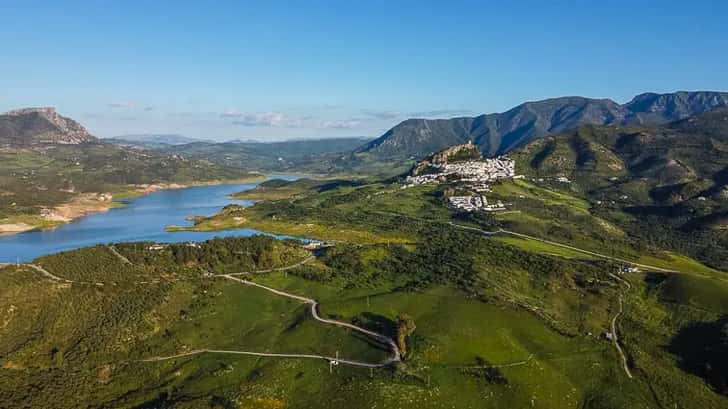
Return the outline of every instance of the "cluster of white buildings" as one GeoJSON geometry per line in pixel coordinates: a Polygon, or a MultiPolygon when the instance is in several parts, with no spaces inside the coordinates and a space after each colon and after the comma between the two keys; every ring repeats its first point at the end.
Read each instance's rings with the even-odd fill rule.
{"type": "Polygon", "coordinates": [[[430,165],[432,173],[425,174],[414,176],[408,176],[406,180],[408,185],[418,185],[432,183],[437,183],[449,179],[456,179],[462,182],[476,183],[482,186],[486,183],[505,178],[511,178],[515,176],[515,161],[506,157],[501,156],[496,158],[430,165]]]}
{"type": "Polygon", "coordinates": [[[467,212],[479,211],[486,211],[490,212],[493,211],[506,210],[504,205],[500,200],[493,204],[489,204],[485,196],[475,195],[468,196],[452,196],[448,198],[450,207],[467,212]]]}
{"type": "Polygon", "coordinates": [[[517,177],[515,173],[515,161],[502,156],[497,158],[465,161],[452,163],[430,164],[428,173],[406,177],[406,185],[402,188],[425,184],[436,184],[449,181],[465,183],[467,187],[474,194],[467,196],[452,196],[448,198],[450,207],[456,209],[468,212],[479,211],[494,211],[505,210],[503,203],[499,201],[490,205],[483,193],[491,193],[490,182],[501,179],[517,177]]]}

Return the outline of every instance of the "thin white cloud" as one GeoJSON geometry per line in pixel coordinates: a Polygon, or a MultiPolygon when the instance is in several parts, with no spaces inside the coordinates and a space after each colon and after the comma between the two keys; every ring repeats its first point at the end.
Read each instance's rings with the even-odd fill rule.
{"type": "Polygon", "coordinates": [[[321,123],[321,128],[328,129],[358,129],[362,127],[363,121],[356,119],[347,120],[327,121],[321,123]]]}
{"type": "Polygon", "coordinates": [[[227,110],[220,115],[224,118],[234,118],[233,124],[248,127],[298,127],[302,125],[303,120],[299,118],[292,118],[278,112],[252,113],[245,113],[235,110],[227,110]]]}
{"type": "Polygon", "coordinates": [[[408,116],[413,117],[451,117],[472,114],[472,111],[463,109],[441,109],[439,110],[421,111],[408,113],[408,116]]]}
{"type": "Polygon", "coordinates": [[[361,110],[362,114],[375,119],[382,120],[390,120],[416,117],[419,118],[442,117],[450,117],[466,115],[472,113],[472,111],[463,109],[439,109],[422,111],[402,112],[391,110],[378,110],[365,109],[361,110]]]}
{"type": "Polygon", "coordinates": [[[220,114],[221,117],[226,118],[236,118],[244,116],[245,114],[237,110],[233,109],[229,109],[220,114]]]}
{"type": "Polygon", "coordinates": [[[384,120],[393,119],[401,116],[402,114],[400,112],[388,110],[375,110],[365,109],[361,111],[364,115],[378,119],[384,120]]]}
{"type": "Polygon", "coordinates": [[[114,101],[107,104],[107,105],[112,108],[134,108],[135,106],[136,105],[132,102],[128,101],[114,101]]]}

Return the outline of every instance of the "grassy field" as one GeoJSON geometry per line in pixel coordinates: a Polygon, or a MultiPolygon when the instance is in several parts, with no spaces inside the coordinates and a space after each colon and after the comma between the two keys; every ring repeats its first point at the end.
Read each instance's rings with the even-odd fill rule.
{"type": "Polygon", "coordinates": [[[669,252],[664,252],[658,255],[660,256],[650,255],[644,255],[639,258],[638,262],[681,271],[689,272],[695,274],[728,278],[725,273],[706,266],[693,259],[686,256],[669,252]]]}
{"type": "MultiPolygon", "coordinates": [[[[333,186],[320,192],[315,188],[308,190],[304,196],[261,202],[252,208],[230,207],[211,217],[200,220],[191,227],[170,226],[167,231],[194,230],[209,231],[247,227],[269,232],[320,239],[362,243],[410,242],[414,240],[418,226],[424,224],[423,219],[439,218],[449,220],[449,211],[441,205],[434,189],[426,186],[412,189],[400,190],[390,185],[374,184],[333,186]],[[415,224],[412,219],[419,219],[415,224]]],[[[292,189],[299,191],[301,182],[293,182],[274,189],[284,196],[292,189]]],[[[269,186],[266,194],[277,195],[269,186]]],[[[248,197],[256,197],[254,192],[248,197]]]]}
{"type": "Polygon", "coordinates": [[[549,206],[563,206],[571,208],[574,212],[581,213],[588,212],[591,205],[586,201],[573,195],[568,194],[554,190],[542,188],[522,179],[515,180],[496,185],[494,193],[507,197],[520,196],[537,199],[549,206]]]}
{"type": "Polygon", "coordinates": [[[525,250],[537,253],[560,256],[560,257],[571,258],[594,259],[595,257],[584,253],[553,245],[535,240],[518,237],[504,236],[499,236],[495,239],[506,244],[515,246],[525,250]]]}
{"type": "MultiPolygon", "coordinates": [[[[627,383],[617,364],[610,345],[597,337],[566,337],[556,332],[532,314],[470,299],[457,291],[444,287],[435,287],[423,293],[395,292],[380,288],[350,290],[303,280],[290,275],[277,273],[257,279],[262,283],[289,291],[314,295],[322,302],[322,313],[341,319],[379,322],[386,331],[388,322],[393,322],[398,314],[404,312],[411,315],[417,324],[417,335],[412,344],[412,351],[403,369],[411,385],[405,389],[402,384],[386,382],[377,375],[369,382],[380,389],[374,396],[387,395],[387,406],[407,408],[414,407],[439,408],[445,402],[460,407],[513,407],[530,406],[532,398],[541,407],[578,407],[585,398],[612,394],[603,384],[615,377],[627,383]],[[492,370],[491,378],[482,374],[484,364],[492,370]]],[[[355,382],[356,388],[364,387],[355,382]]]]}

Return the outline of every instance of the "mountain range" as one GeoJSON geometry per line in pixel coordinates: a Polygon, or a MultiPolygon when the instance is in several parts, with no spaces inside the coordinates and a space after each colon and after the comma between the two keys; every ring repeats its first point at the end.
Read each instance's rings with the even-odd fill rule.
{"type": "Polygon", "coordinates": [[[701,91],[693,92],[681,91],[667,94],[646,93],[636,96],[629,103],[621,104],[609,99],[594,99],[575,96],[555,98],[524,103],[503,113],[485,114],[473,117],[461,117],[449,119],[408,119],[395,126],[380,137],[357,149],[356,153],[366,153],[381,159],[406,158],[419,159],[449,146],[461,144],[471,141],[481,149],[485,156],[493,156],[506,153],[537,138],[573,129],[585,124],[600,125],[661,125],[728,105],[728,92],[701,91]]]}
{"type": "Polygon", "coordinates": [[[152,146],[161,145],[179,145],[197,142],[201,140],[175,134],[131,134],[129,135],[121,135],[106,139],[107,141],[119,144],[127,143],[131,145],[154,145],[152,146]]]}

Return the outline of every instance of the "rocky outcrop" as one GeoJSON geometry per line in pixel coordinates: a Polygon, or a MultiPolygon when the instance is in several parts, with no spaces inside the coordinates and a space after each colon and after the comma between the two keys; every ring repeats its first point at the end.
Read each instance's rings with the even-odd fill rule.
{"type": "Polygon", "coordinates": [[[467,143],[459,145],[452,146],[442,150],[419,162],[414,166],[410,174],[414,176],[425,173],[434,165],[441,165],[450,163],[474,160],[479,160],[483,158],[482,152],[480,150],[476,145],[469,141],[467,143]]]}
{"type": "Polygon", "coordinates": [[[97,140],[81,125],[72,119],[59,115],[54,108],[46,107],[42,108],[27,108],[10,111],[0,116],[0,146],[15,148],[23,148],[47,145],[70,144],[79,144],[91,142],[97,140]]]}
{"type": "Polygon", "coordinates": [[[469,140],[468,143],[449,147],[433,155],[430,161],[435,164],[439,164],[458,161],[480,159],[482,158],[482,154],[479,148],[471,142],[469,140]]]}

